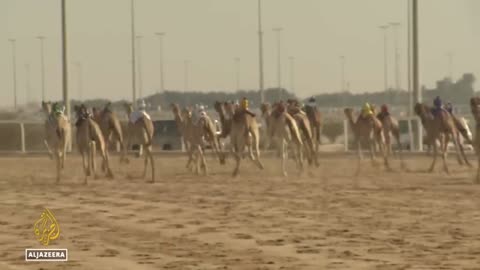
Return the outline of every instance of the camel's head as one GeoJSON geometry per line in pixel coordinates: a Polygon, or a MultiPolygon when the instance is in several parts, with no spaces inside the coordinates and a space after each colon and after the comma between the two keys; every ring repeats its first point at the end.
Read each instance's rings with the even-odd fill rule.
{"type": "Polygon", "coordinates": [[[180,109],[179,105],[175,103],[171,103],[170,106],[172,110],[173,113],[176,114],[180,113],[180,109]]]}
{"type": "Polygon", "coordinates": [[[79,105],[81,106],[75,104],[74,109],[77,119],[85,119],[89,117],[90,115],[88,111],[88,108],[83,104],[79,105]]]}
{"type": "Polygon", "coordinates": [[[470,103],[471,111],[473,116],[477,122],[480,121],[480,97],[473,97],[470,99],[470,103]]]}
{"type": "Polygon", "coordinates": [[[414,111],[417,115],[421,117],[421,116],[425,116],[430,113],[429,112],[430,110],[428,106],[423,103],[416,103],[414,107],[414,111]]]}
{"type": "Polygon", "coordinates": [[[41,106],[43,111],[48,114],[50,114],[52,111],[52,104],[49,100],[48,102],[42,101],[42,102],[41,106]]]}
{"type": "Polygon", "coordinates": [[[214,106],[215,111],[220,112],[224,111],[223,110],[223,104],[221,102],[217,101],[215,101],[214,106]]]}
{"type": "Polygon", "coordinates": [[[262,115],[268,114],[270,111],[271,107],[272,106],[268,103],[265,102],[261,104],[260,109],[262,113],[262,115]]]}
{"type": "Polygon", "coordinates": [[[232,114],[233,114],[238,107],[239,106],[237,106],[232,102],[225,102],[224,104],[224,108],[227,113],[232,114]]]}
{"type": "Polygon", "coordinates": [[[100,120],[101,119],[103,114],[101,114],[109,111],[105,111],[105,109],[102,111],[95,107],[92,107],[91,111],[92,111],[93,116],[96,120],[100,120]]]}
{"type": "Polygon", "coordinates": [[[190,119],[192,116],[192,109],[189,107],[184,107],[181,112],[183,118],[188,119],[190,119]]]}
{"type": "Polygon", "coordinates": [[[351,108],[345,108],[344,111],[345,116],[348,117],[353,117],[353,109],[351,108]]]}
{"type": "Polygon", "coordinates": [[[133,104],[129,102],[125,102],[123,105],[127,112],[129,113],[133,112],[133,104]]]}
{"type": "Polygon", "coordinates": [[[112,112],[111,106],[112,106],[111,102],[107,102],[104,107],[103,110],[103,112],[112,112]]]}

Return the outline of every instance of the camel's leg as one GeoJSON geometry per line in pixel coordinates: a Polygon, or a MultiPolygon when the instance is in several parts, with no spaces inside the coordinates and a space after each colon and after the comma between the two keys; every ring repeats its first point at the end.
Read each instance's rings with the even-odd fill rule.
{"type": "Polygon", "coordinates": [[[57,149],[55,154],[56,168],[56,183],[58,184],[60,180],[61,176],[61,165],[60,154],[58,150],[57,149]]]}
{"type": "Polygon", "coordinates": [[[232,144],[234,157],[236,162],[234,170],[232,176],[237,176],[239,172],[239,169],[242,156],[245,146],[245,138],[243,135],[237,134],[232,134],[231,138],[231,142],[232,144]]]}
{"type": "Polygon", "coordinates": [[[433,149],[433,159],[431,165],[429,169],[429,172],[433,172],[433,170],[434,170],[437,157],[438,149],[437,150],[437,145],[435,140],[431,140],[435,143],[432,145],[433,149]]]}
{"type": "Polygon", "coordinates": [[[148,158],[147,153],[144,157],[144,169],[143,171],[142,178],[146,179],[144,178],[146,178],[147,170],[149,160],[149,156],[148,158]]]}
{"type": "Polygon", "coordinates": [[[465,154],[464,148],[460,141],[460,134],[457,133],[456,136],[453,137],[454,144],[458,146],[455,147],[458,148],[458,149],[456,149],[457,153],[459,149],[460,151],[460,154],[463,159],[463,160],[467,166],[472,167],[472,165],[469,161],[465,154]]]}
{"type": "Polygon", "coordinates": [[[449,173],[449,171],[447,163],[447,150],[449,139],[450,138],[449,134],[445,134],[443,137],[442,144],[441,142],[442,152],[442,158],[443,162],[444,170],[448,175],[449,173]]]}
{"type": "Polygon", "coordinates": [[[355,175],[359,175],[361,166],[361,161],[363,160],[363,156],[361,146],[361,140],[357,138],[356,137],[357,153],[357,168],[355,174],[355,175]]]}
{"type": "Polygon", "coordinates": [[[283,176],[287,176],[286,165],[287,153],[288,149],[287,148],[287,144],[285,140],[286,139],[282,139],[280,143],[281,159],[281,164],[282,172],[283,176]]]}
{"type": "Polygon", "coordinates": [[[204,176],[207,176],[208,174],[208,169],[205,157],[204,152],[201,147],[200,145],[196,146],[198,147],[197,151],[199,156],[199,160],[201,163],[201,167],[203,170],[204,176]]]}
{"type": "Polygon", "coordinates": [[[389,131],[384,129],[383,132],[384,132],[385,142],[386,150],[386,154],[390,156],[391,154],[392,156],[392,148],[390,132],[389,131]]]}
{"type": "Polygon", "coordinates": [[[223,152],[221,149],[218,138],[216,135],[213,135],[212,142],[211,141],[212,148],[215,154],[219,159],[220,164],[225,164],[225,155],[224,157],[223,152]]]}
{"type": "Polygon", "coordinates": [[[80,149],[80,154],[82,158],[82,164],[85,176],[84,177],[84,184],[87,184],[87,179],[90,174],[88,162],[89,157],[84,154],[86,154],[84,149],[80,149]]]}
{"type": "Polygon", "coordinates": [[[64,133],[64,136],[62,140],[61,141],[61,146],[62,146],[60,154],[61,154],[61,160],[60,158],[61,164],[61,169],[64,169],[64,166],[66,157],[67,149],[68,145],[66,136],[64,133]]]}
{"type": "Polygon", "coordinates": [[[44,143],[44,144],[48,152],[49,156],[49,158],[53,160],[54,159],[54,155],[51,149],[48,144],[47,140],[45,138],[44,143]]]}
{"type": "Polygon", "coordinates": [[[368,138],[368,144],[370,157],[372,164],[375,164],[375,155],[376,147],[376,143],[374,138],[368,138]]]}
{"type": "Polygon", "coordinates": [[[399,131],[398,130],[393,133],[393,134],[396,140],[398,147],[398,157],[400,161],[401,168],[404,169],[406,168],[405,163],[403,159],[402,146],[401,144],[399,131]]]}
{"type": "Polygon", "coordinates": [[[155,181],[155,166],[152,151],[152,147],[151,145],[147,147],[146,146],[145,153],[146,151],[146,156],[150,159],[151,175],[152,173],[151,183],[154,183],[155,181]]]}
{"type": "Polygon", "coordinates": [[[255,162],[256,164],[259,169],[264,169],[264,167],[260,159],[260,154],[259,143],[260,137],[259,139],[259,134],[258,129],[254,132],[252,132],[251,137],[251,145],[250,143],[251,148],[255,147],[255,154],[254,152],[255,162]]]}
{"type": "MultiPolygon", "coordinates": [[[[375,139],[378,145],[380,153],[381,154],[384,161],[384,166],[388,169],[390,170],[390,167],[388,157],[388,148],[389,146],[384,142],[386,141],[384,136],[383,132],[379,132],[381,133],[376,134],[375,139]]],[[[391,147],[391,144],[390,145],[391,147]]]]}
{"type": "Polygon", "coordinates": [[[127,126],[127,129],[125,139],[125,152],[126,154],[124,160],[125,163],[129,163],[129,160],[127,155],[129,150],[130,148],[131,150],[131,134],[132,132],[131,127],[127,126]]]}
{"type": "Polygon", "coordinates": [[[106,176],[109,178],[114,178],[113,173],[110,166],[109,159],[109,154],[108,150],[104,148],[102,151],[103,164],[105,164],[106,176]]]}
{"type": "Polygon", "coordinates": [[[190,169],[191,167],[192,162],[194,162],[193,158],[194,152],[193,145],[192,147],[191,143],[187,143],[189,144],[186,144],[186,147],[188,158],[186,166],[187,169],[190,169]]]}
{"type": "Polygon", "coordinates": [[[93,176],[96,180],[97,179],[96,166],[96,145],[95,141],[90,141],[90,150],[91,148],[90,155],[90,159],[93,176]]]}
{"type": "Polygon", "coordinates": [[[309,139],[307,143],[308,144],[307,148],[308,147],[310,157],[313,161],[316,167],[319,167],[319,163],[318,159],[317,152],[315,149],[314,143],[312,139],[309,139]]]}
{"type": "Polygon", "coordinates": [[[299,175],[304,171],[302,156],[302,146],[299,142],[295,142],[291,141],[290,143],[293,147],[294,160],[295,160],[297,167],[297,168],[299,175]]]}
{"type": "Polygon", "coordinates": [[[480,157],[477,153],[477,163],[478,161],[477,168],[477,173],[475,182],[476,184],[480,183],[480,157]]]}
{"type": "Polygon", "coordinates": [[[139,147],[138,154],[137,152],[137,157],[141,157],[143,153],[143,144],[140,144],[139,147]]]}

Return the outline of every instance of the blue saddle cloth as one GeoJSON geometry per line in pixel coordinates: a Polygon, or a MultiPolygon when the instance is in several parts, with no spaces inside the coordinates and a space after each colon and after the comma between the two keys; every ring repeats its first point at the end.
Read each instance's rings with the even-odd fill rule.
{"type": "Polygon", "coordinates": [[[436,116],[442,111],[449,112],[443,108],[439,107],[435,107],[437,108],[432,108],[431,111],[434,116],[436,116]]]}

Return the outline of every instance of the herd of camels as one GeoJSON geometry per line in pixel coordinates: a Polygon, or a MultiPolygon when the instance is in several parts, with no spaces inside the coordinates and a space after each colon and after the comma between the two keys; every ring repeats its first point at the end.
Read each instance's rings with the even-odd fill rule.
{"type": "MultiPolygon", "coordinates": [[[[319,167],[318,155],[321,142],[322,120],[320,112],[314,107],[307,107],[304,111],[295,100],[271,104],[265,103],[261,105],[261,118],[266,125],[265,129],[260,130],[256,115],[231,102],[215,102],[214,107],[219,117],[222,131],[218,133],[212,120],[205,112],[198,116],[188,107],[180,108],[178,104],[171,104],[171,108],[188,157],[186,167],[198,174],[208,175],[208,168],[204,153],[205,146],[209,144],[220,164],[225,164],[229,153],[236,160],[232,176],[238,176],[241,160],[246,156],[260,169],[264,168],[260,155],[260,136],[265,136],[267,147],[274,146],[280,159],[282,174],[287,175],[286,164],[290,152],[300,175],[304,170],[304,158],[310,167],[319,167]],[[224,150],[222,140],[230,139],[230,151],[224,150]]],[[[95,157],[97,149],[102,158],[102,171],[110,178],[114,177],[110,164],[108,145],[115,142],[119,142],[121,149],[120,163],[130,163],[126,152],[134,144],[139,144],[144,151],[144,160],[143,179],[147,176],[148,163],[150,163],[151,173],[150,183],[155,181],[155,167],[152,152],[152,142],[154,134],[153,122],[146,113],[134,121],[129,120],[124,137],[119,119],[108,103],[103,109],[90,111],[85,105],[74,106],[76,118],[76,144],[82,157],[86,185],[88,176],[97,177],[95,157]]],[[[426,132],[425,142],[433,149],[433,159],[429,169],[430,173],[434,170],[439,147],[443,162],[444,172],[449,173],[446,160],[448,143],[451,139],[454,143],[459,164],[471,165],[466,157],[460,139],[460,135],[473,145],[478,157],[478,167],[475,182],[480,184],[480,97],[472,97],[470,101],[471,112],[476,122],[476,135],[474,140],[469,138],[463,123],[454,115],[443,109],[434,114],[432,108],[423,103],[417,103],[413,109],[419,118],[426,132]]],[[[391,170],[389,158],[392,154],[392,136],[398,144],[398,155],[402,170],[405,166],[401,153],[400,133],[397,119],[388,113],[381,118],[374,113],[365,116],[361,115],[354,119],[353,109],[345,108],[344,113],[354,135],[358,161],[357,174],[361,168],[362,148],[366,147],[369,151],[371,161],[375,164],[375,153],[380,152],[385,169],[391,170]]],[[[52,102],[42,102],[42,107],[47,116],[45,123],[46,136],[44,141],[51,158],[56,161],[56,181],[60,181],[70,137],[71,125],[66,116],[52,110],[52,102]]],[[[128,116],[133,112],[132,103],[124,105],[128,116]]]]}

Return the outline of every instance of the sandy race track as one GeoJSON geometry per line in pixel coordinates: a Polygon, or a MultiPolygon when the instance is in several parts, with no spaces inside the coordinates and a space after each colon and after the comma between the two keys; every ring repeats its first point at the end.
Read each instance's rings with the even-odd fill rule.
{"type": "Polygon", "coordinates": [[[230,176],[233,164],[232,160],[225,166],[216,165],[210,157],[211,177],[195,177],[184,168],[186,157],[156,157],[157,183],[148,184],[134,176],[141,174],[142,160],[136,159],[127,168],[119,165],[118,157],[111,158],[116,178],[91,180],[88,186],[83,185],[83,174],[78,156],[68,156],[65,177],[59,186],[54,185],[53,162],[44,157],[0,157],[0,269],[182,269],[397,269],[480,269],[480,186],[471,184],[475,170],[456,166],[454,157],[450,159],[451,176],[440,173],[441,163],[437,165],[438,172],[433,174],[423,173],[430,160],[425,157],[411,157],[406,161],[411,172],[389,173],[374,167],[365,160],[361,177],[353,178],[355,162],[352,157],[330,157],[321,159],[322,167],[297,179],[291,167],[289,178],[280,177],[279,162],[272,159],[264,160],[267,169],[259,171],[248,161],[244,162],[240,177],[233,180],[230,176]],[[24,262],[24,248],[43,248],[33,234],[33,225],[45,207],[49,208],[55,215],[61,228],[61,235],[49,248],[69,248],[69,262],[24,262]]]}

